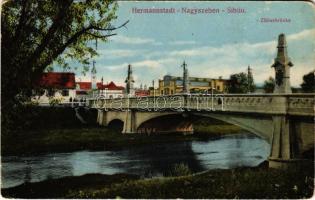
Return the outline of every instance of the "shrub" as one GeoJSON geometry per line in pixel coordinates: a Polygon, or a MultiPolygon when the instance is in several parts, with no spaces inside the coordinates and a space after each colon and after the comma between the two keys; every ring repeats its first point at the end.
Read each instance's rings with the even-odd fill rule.
{"type": "Polygon", "coordinates": [[[170,176],[186,176],[192,174],[192,172],[187,164],[183,163],[178,163],[180,164],[175,164],[173,168],[170,173],[170,176]]]}

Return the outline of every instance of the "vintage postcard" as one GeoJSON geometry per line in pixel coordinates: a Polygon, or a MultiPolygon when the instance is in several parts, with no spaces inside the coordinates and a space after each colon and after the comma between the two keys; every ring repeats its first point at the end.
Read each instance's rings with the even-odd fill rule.
{"type": "Polygon", "coordinates": [[[96,199],[132,198],[137,199],[270,199],[298,199],[314,197],[314,144],[315,4],[310,1],[128,1],[99,0],[2,0],[1,6],[1,198],[52,199],[96,199]]]}

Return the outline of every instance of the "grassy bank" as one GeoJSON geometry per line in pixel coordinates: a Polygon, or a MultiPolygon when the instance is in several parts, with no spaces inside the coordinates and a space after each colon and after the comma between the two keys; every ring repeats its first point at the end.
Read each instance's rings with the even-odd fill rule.
{"type": "Polygon", "coordinates": [[[79,177],[70,177],[54,180],[49,180],[38,183],[28,183],[18,187],[7,189],[2,189],[2,193],[5,197],[36,198],[111,198],[115,198],[119,197],[124,198],[308,198],[312,196],[314,187],[314,179],[312,170],[294,171],[285,171],[269,169],[265,166],[261,166],[256,168],[242,168],[230,170],[215,170],[197,175],[191,175],[176,177],[171,177],[157,178],[142,180],[135,177],[131,177],[119,175],[108,176],[100,175],[87,175],[79,177]]]}
{"type": "Polygon", "coordinates": [[[104,127],[91,127],[69,128],[42,129],[36,130],[18,131],[14,133],[2,135],[1,148],[2,155],[10,155],[33,154],[51,152],[67,152],[79,150],[105,150],[123,148],[133,145],[167,142],[186,141],[204,139],[234,133],[238,133],[241,129],[233,125],[227,124],[218,124],[218,122],[204,122],[202,123],[196,124],[195,129],[196,134],[184,136],[180,134],[175,134],[161,135],[151,134],[150,136],[141,134],[127,134],[123,135],[120,133],[108,129],[104,127]]]}
{"type": "Polygon", "coordinates": [[[27,154],[51,152],[66,152],[78,150],[103,150],[126,147],[130,145],[141,144],[153,142],[160,142],[164,140],[179,140],[188,139],[188,138],[176,136],[168,137],[158,137],[135,134],[131,135],[124,135],[107,129],[107,128],[102,127],[95,128],[66,129],[41,130],[41,131],[34,130],[7,136],[2,138],[2,155],[12,155],[27,154]]]}
{"type": "Polygon", "coordinates": [[[219,136],[229,134],[233,134],[238,133],[242,131],[245,132],[241,128],[235,125],[226,123],[225,122],[214,119],[208,118],[202,118],[194,123],[194,132],[200,135],[208,135],[213,137],[215,136],[219,136]]]}

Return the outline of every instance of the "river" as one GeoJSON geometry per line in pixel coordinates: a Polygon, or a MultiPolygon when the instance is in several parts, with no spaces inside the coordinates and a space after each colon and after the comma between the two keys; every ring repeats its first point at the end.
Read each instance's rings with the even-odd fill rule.
{"type": "Polygon", "coordinates": [[[67,153],[52,153],[33,156],[8,156],[2,157],[2,188],[12,187],[27,182],[37,182],[42,180],[67,176],[77,176],[89,173],[100,173],[105,174],[126,173],[137,174],[143,177],[148,177],[161,176],[170,171],[175,164],[183,163],[189,166],[190,169],[195,172],[212,169],[228,169],[245,166],[256,166],[268,158],[270,151],[270,146],[265,140],[246,133],[243,134],[229,135],[219,138],[202,141],[192,141],[142,145],[130,147],[128,149],[111,151],[79,151],[67,153]]]}

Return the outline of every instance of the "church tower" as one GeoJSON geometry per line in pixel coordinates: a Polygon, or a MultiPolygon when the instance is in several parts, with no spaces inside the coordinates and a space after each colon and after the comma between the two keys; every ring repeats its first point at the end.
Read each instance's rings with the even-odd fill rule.
{"type": "Polygon", "coordinates": [[[127,96],[128,94],[132,96],[134,96],[135,93],[133,84],[134,84],[135,81],[134,80],[132,73],[132,69],[130,63],[128,66],[128,70],[127,77],[125,81],[126,85],[126,92],[127,96]]]}
{"type": "Polygon", "coordinates": [[[293,65],[289,57],[288,56],[286,39],[284,34],[283,33],[279,35],[278,40],[278,47],[277,56],[274,60],[274,64],[272,66],[275,70],[275,86],[274,93],[292,93],[290,82],[290,69],[293,65]]]}

